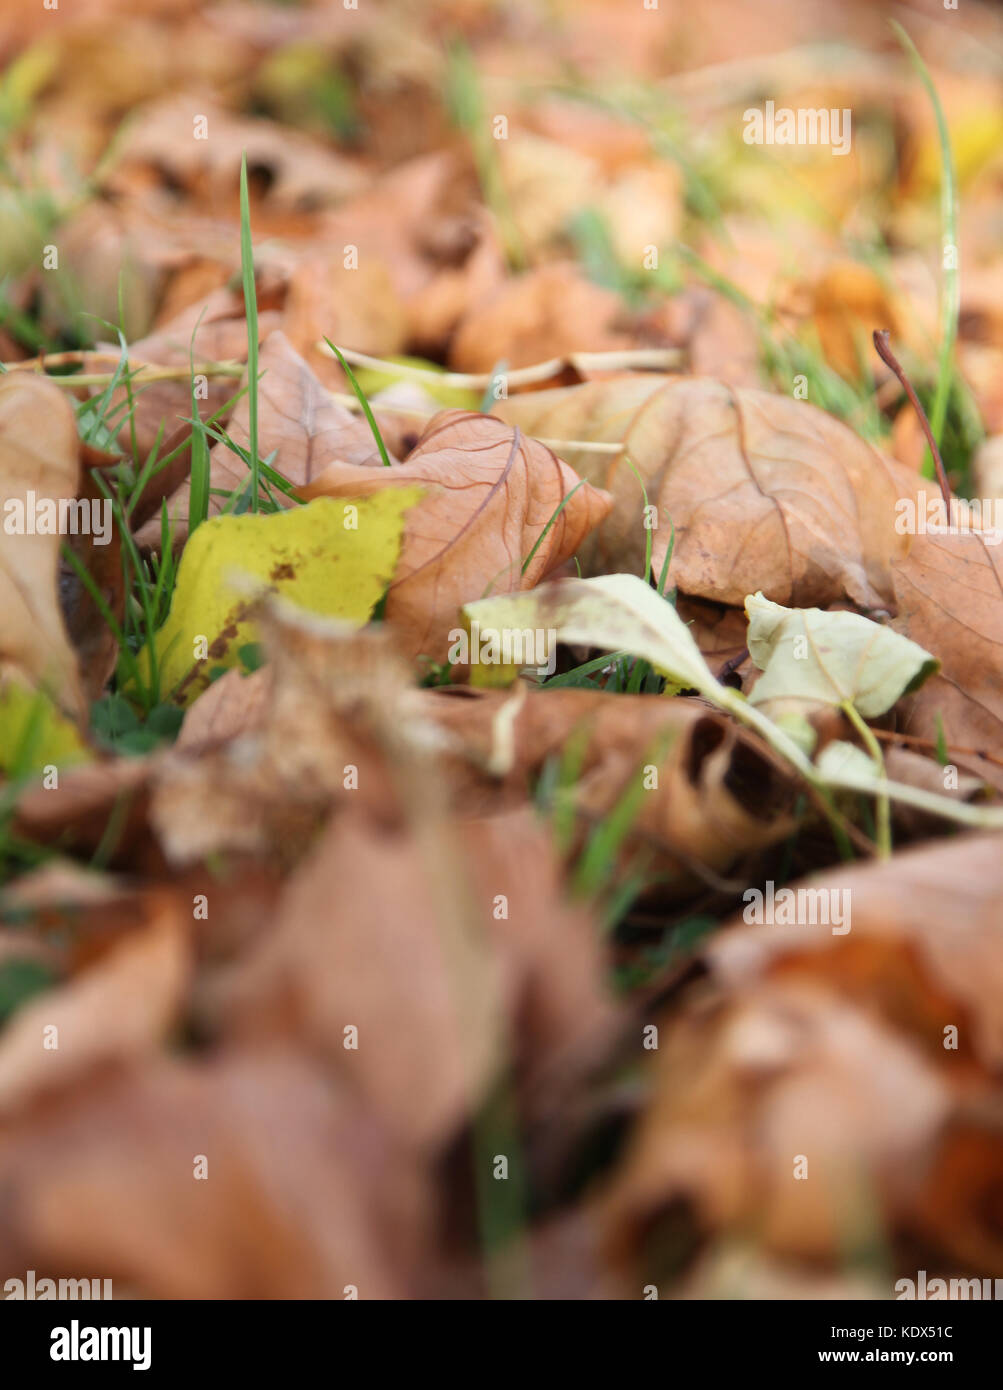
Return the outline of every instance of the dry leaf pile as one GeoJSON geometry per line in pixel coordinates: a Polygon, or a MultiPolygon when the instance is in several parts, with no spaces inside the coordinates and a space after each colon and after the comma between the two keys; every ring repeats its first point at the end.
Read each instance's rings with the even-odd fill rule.
{"type": "Polygon", "coordinates": [[[1003,540],[1003,390],[1003,266],[999,254],[1003,102],[988,52],[1003,30],[990,7],[848,3],[826,16],[777,0],[770,25],[739,0],[659,7],[453,0],[375,5],[96,1],[4,15],[0,200],[0,982],[0,1275],[111,1278],[118,1298],[891,1298],[899,1277],[997,1278],[1003,1270],[1003,540]],[[852,110],[850,149],[749,145],[742,117],[767,91],[783,106],[852,110]],[[951,133],[964,226],[964,276],[941,264],[940,149],[931,99],[885,20],[893,7],[924,54],[951,133]],[[956,505],[954,534],[900,524],[940,497],[909,390],[870,343],[883,329],[934,420],[956,505]],[[949,392],[939,400],[943,305],[959,293],[949,392]],[[822,40],[848,45],[853,64],[828,64],[822,40]]]}

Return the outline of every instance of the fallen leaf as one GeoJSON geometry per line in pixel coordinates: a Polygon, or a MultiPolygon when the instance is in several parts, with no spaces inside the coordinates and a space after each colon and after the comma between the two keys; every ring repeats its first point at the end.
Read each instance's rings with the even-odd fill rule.
{"type": "Polygon", "coordinates": [[[624,310],[617,294],[587,281],[576,268],[563,264],[545,266],[501,285],[483,302],[475,305],[460,321],[451,343],[449,361],[455,371],[489,373],[502,361],[512,370],[573,352],[588,344],[591,351],[610,351],[634,345],[629,336],[616,328],[624,310]]]}
{"type": "Polygon", "coordinates": [[[611,651],[626,650],[647,660],[679,687],[695,689],[713,699],[718,686],[690,633],[669,602],[636,575],[616,574],[591,579],[556,582],[528,593],[484,599],[464,605],[463,613],[473,629],[475,623],[481,641],[492,635],[536,629],[550,633],[553,643],[581,644],[611,651]]]}
{"type": "Polygon", "coordinates": [[[794,700],[807,706],[853,704],[862,717],[870,720],[885,713],[901,696],[917,688],[938,669],[938,662],[930,654],[888,627],[848,611],[824,612],[817,609],[788,609],[757,594],[746,598],[746,611],[749,617],[748,646],[751,658],[762,671],[749,698],[752,703],[769,708],[772,702],[794,700]]]}
{"type": "Polygon", "coordinates": [[[503,715],[513,696],[499,691],[465,691],[462,698],[440,691],[425,692],[419,710],[450,736],[451,777],[460,809],[479,814],[518,804],[539,782],[547,766],[578,740],[581,764],[570,798],[582,840],[641,784],[644,790],[624,842],[628,853],[646,852],[668,898],[675,901],[720,880],[741,860],[786,837],[792,829],[793,785],[760,751],[760,746],[726,719],[696,700],[667,700],[590,690],[546,689],[530,692],[507,723],[503,715]]]}
{"type": "Polygon", "coordinates": [[[158,1044],[179,1018],[191,964],[188,934],[173,903],[166,899],[153,914],[153,920],[137,929],[91,969],[22,1006],[0,1034],[0,1115],[8,1115],[40,1092],[82,1084],[90,1070],[114,1061],[129,1061],[158,1044]]]}
{"type": "Polygon", "coordinates": [[[496,407],[501,417],[541,437],[623,443],[614,458],[562,448],[561,455],[594,484],[607,488],[614,497],[613,511],[582,558],[587,575],[642,568],[647,534],[653,537],[653,571],[658,577],[674,529],[675,541],[667,582],[685,595],[740,606],[747,594],[760,590],[770,599],[793,607],[824,606],[849,599],[863,609],[888,608],[892,601],[891,562],[907,548],[894,529],[894,507],[898,490],[878,454],[848,428],[808,403],[752,390],[734,390],[711,380],[635,376],[509,399],[496,407]],[[627,458],[641,474],[657,525],[645,531],[641,488],[627,458]]]}
{"type": "Polygon", "coordinates": [[[0,1220],[0,1241],[13,1268],[51,1269],[75,1277],[79,1270],[98,1270],[113,1281],[114,1293],[157,1299],[345,1297],[349,1285],[365,1298],[405,1297],[424,1251],[428,1204],[427,1181],[391,1149],[376,1119],[359,1111],[344,1088],[335,1091],[308,1058],[282,1050],[225,1055],[205,1062],[164,1059],[109,1077],[14,1125],[0,1125],[0,1183],[12,1199],[0,1220]]]}
{"type": "Polygon", "coordinates": [[[423,1151],[440,1145],[476,1106],[501,1058],[501,980],[461,883],[451,874],[448,882],[435,870],[447,864],[441,855],[427,858],[416,839],[377,837],[363,827],[340,819],[333,821],[299,869],[279,903],[273,932],[242,964],[226,990],[213,997],[210,1011],[227,1034],[236,1038],[299,1037],[321,1055],[345,1087],[366,1100],[402,1142],[423,1151]]]}
{"type": "MultiPolygon", "coordinates": [[[[280,331],[272,332],[264,343],[259,356],[260,379],[258,394],[258,458],[271,459],[270,466],[299,490],[310,483],[314,475],[336,459],[355,464],[379,464],[381,459],[367,420],[355,416],[335,400],[280,331]]],[[[218,493],[231,493],[247,484],[248,466],[224,442],[216,443],[210,451],[209,516],[220,515],[228,499],[218,493]]],[[[185,480],[166,503],[176,543],[188,535],[189,482],[185,480]]],[[[228,423],[227,434],[238,447],[250,450],[250,404],[246,390],[228,423]]],[[[138,542],[159,548],[162,522],[159,512],[137,531],[138,542]]],[[[291,507],[297,504],[279,489],[272,490],[279,506],[291,507]]],[[[246,376],[238,387],[247,387],[246,376]]]]}
{"type": "MultiPolygon", "coordinates": [[[[948,744],[994,752],[1003,737],[1003,683],[1000,678],[1003,643],[1003,553],[974,532],[969,534],[911,535],[909,552],[895,566],[895,615],[892,622],[896,630],[937,656],[941,670],[920,690],[903,702],[898,726],[911,735],[930,740],[933,747],[941,736],[948,744]]],[[[989,761],[952,753],[951,759],[999,786],[1003,785],[997,771],[989,761]]]]}
{"type": "MultiPolygon", "coordinates": [[[[184,548],[169,616],[156,636],[157,674],[160,690],[178,702],[189,703],[209,682],[213,668],[237,665],[241,647],[256,640],[250,612],[266,591],[282,594],[309,612],[340,618],[359,625],[367,621],[394,571],[405,513],[416,504],[421,490],[410,487],[358,499],[343,507],[323,498],[292,511],[267,514],[216,517],[200,526],[184,548]],[[232,575],[246,576],[252,591],[234,589],[232,575]]],[[[144,679],[153,673],[148,659],[143,666],[144,679]]]]}
{"type": "Polygon", "coordinates": [[[989,1273],[998,1265],[1001,1241],[989,1215],[1003,1185],[1003,1151],[990,1100],[1003,1049],[998,1002],[1000,836],[981,835],[903,852],[887,863],[848,867],[807,881],[809,887],[848,894],[850,932],[834,935],[827,927],[735,924],[714,938],[703,954],[711,970],[711,995],[690,998],[660,1045],[653,1102],[604,1206],[609,1248],[632,1278],[676,1278],[680,1262],[700,1248],[753,1230],[758,1247],[789,1261],[842,1262],[846,1240],[872,1227],[875,1206],[888,1236],[893,1271],[915,1276],[916,1242],[930,1242],[941,1266],[989,1273]],[[791,1181],[798,1154],[807,1161],[808,1181],[791,1181]]]}
{"type": "Polygon", "coordinates": [[[71,647],[60,610],[57,582],[60,540],[56,530],[58,508],[76,505],[79,475],[77,432],[73,412],[61,389],[32,375],[16,374],[0,379],[0,495],[4,516],[0,539],[0,695],[3,706],[0,763],[7,771],[26,757],[32,768],[68,756],[87,757],[74,725],[82,721],[85,708],[76,655],[71,647]],[[41,523],[51,524],[51,531],[34,531],[41,523]]]}
{"type": "Polygon", "coordinates": [[[364,468],[337,462],[320,472],[302,493],[310,497],[369,497],[393,488],[420,486],[426,495],[406,521],[402,552],[387,598],[385,616],[408,655],[445,660],[462,603],[489,592],[528,589],[567,560],[609,509],[606,494],[584,484],[548,448],[487,416],[452,410],[440,413],[427,427],[418,444],[401,466],[389,469],[364,468]]]}
{"type": "Polygon", "coordinates": [[[367,180],[354,164],[318,142],[266,120],[235,116],[202,95],[171,95],[139,111],[126,131],[104,180],[106,188],[121,195],[148,189],[150,172],[176,187],[181,186],[208,211],[236,213],[241,157],[246,154],[250,178],[260,175],[268,179],[267,201],[279,214],[316,212],[359,192],[367,180]]]}
{"type": "Polygon", "coordinates": [[[851,262],[837,262],[827,268],[814,287],[813,320],[823,354],[830,365],[848,380],[858,380],[869,365],[871,354],[871,335],[876,328],[887,329],[896,340],[900,335],[901,313],[888,288],[870,267],[851,262]]]}

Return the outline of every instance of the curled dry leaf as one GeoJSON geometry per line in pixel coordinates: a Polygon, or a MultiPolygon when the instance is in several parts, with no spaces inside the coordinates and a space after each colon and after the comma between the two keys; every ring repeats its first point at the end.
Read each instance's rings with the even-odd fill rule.
{"type": "Polygon", "coordinates": [[[926,651],[888,627],[846,610],[827,613],[817,609],[788,609],[757,594],[745,599],[749,620],[748,645],[751,658],[762,672],[750,696],[752,703],[764,705],[768,714],[777,702],[797,701],[807,712],[820,705],[838,706],[849,701],[866,720],[884,714],[904,693],[917,688],[937,669],[937,662],[926,651]]]}
{"type": "MultiPolygon", "coordinates": [[[[407,159],[381,176],[372,186],[323,218],[324,247],[358,247],[359,264],[381,263],[390,273],[393,286],[406,303],[432,282],[444,265],[454,263],[467,240],[480,204],[476,196],[477,180],[470,157],[451,150],[437,150],[407,159]]],[[[333,325],[324,326],[329,337],[333,325]]]]}
{"type": "Polygon", "coordinates": [[[386,600],[385,615],[406,654],[444,661],[449,647],[449,632],[457,626],[460,605],[485,595],[529,589],[571,557],[591,530],[606,516],[612,503],[606,494],[580,479],[545,446],[487,415],[447,410],[431,421],[412,453],[400,467],[376,470],[337,462],[326,468],[302,492],[309,497],[358,497],[396,486],[423,485],[428,492],[406,520],[402,553],[386,600]]]}
{"type": "MultiPolygon", "coordinates": [[[[522,804],[550,759],[559,758],[571,739],[581,738],[582,764],[573,799],[582,835],[627,796],[649,763],[657,767],[657,781],[648,786],[626,843],[629,851],[644,847],[662,876],[666,893],[677,898],[718,879],[739,860],[785,838],[792,829],[793,784],[763,756],[760,745],[725,718],[695,700],[663,700],[582,690],[533,691],[522,701],[508,692],[465,689],[461,692],[421,691],[407,698],[412,722],[439,731],[443,742],[436,761],[447,770],[454,806],[462,815],[493,816],[522,804]]],[[[204,841],[210,826],[232,826],[233,835],[245,834],[249,808],[262,806],[264,786],[282,785],[284,763],[279,759],[251,779],[243,759],[220,750],[231,739],[258,737],[267,729],[277,749],[287,747],[284,721],[273,719],[273,700],[287,685],[279,663],[244,678],[232,671],[212,686],[188,709],[176,751],[220,749],[206,776],[168,768],[156,801],[158,821],[171,846],[204,841]]],[[[322,683],[313,684],[308,706],[287,701],[292,724],[302,732],[304,718],[321,720],[330,695],[322,683]]],[[[352,757],[342,741],[332,755],[331,794],[341,786],[343,765],[352,757]]],[[[324,755],[311,760],[312,779],[324,755]]]]}
{"type": "Polygon", "coordinates": [[[665,700],[584,690],[531,691],[508,722],[504,712],[514,698],[508,693],[480,691],[459,696],[437,691],[424,693],[422,712],[446,730],[468,770],[454,773],[462,807],[484,810],[523,799],[550,759],[559,758],[571,740],[581,739],[581,767],[572,800],[583,831],[608,815],[653,764],[658,777],[645,779],[645,792],[626,840],[628,849],[647,848],[670,896],[683,896],[718,879],[742,858],[784,838],[791,830],[792,785],[763,757],[758,744],[723,717],[696,700],[665,700]],[[499,767],[499,750],[507,753],[507,766],[499,767]]]}
{"type": "Polygon", "coordinates": [[[999,949],[1003,928],[997,904],[1003,878],[1000,834],[979,834],[907,850],[885,863],[845,869],[826,877],[825,886],[850,892],[852,930],[843,937],[809,928],[776,926],[732,931],[717,937],[706,953],[715,971],[730,984],[781,967],[791,973],[819,974],[846,995],[864,999],[912,1035],[927,1055],[954,1075],[974,1061],[990,1074],[1003,1066],[1003,1016],[998,1003],[1003,994],[1003,956],[999,949]],[[944,1049],[944,1026],[953,1022],[961,1025],[957,1050],[944,1049]],[[903,955],[911,955],[915,966],[906,970],[903,955]]]}
{"type": "Polygon", "coordinates": [[[439,354],[443,352],[458,324],[474,306],[487,300],[505,280],[505,262],[493,219],[482,210],[470,220],[469,235],[474,243],[469,249],[461,246],[462,265],[447,264],[424,286],[410,297],[407,306],[407,338],[420,352],[439,354]]]}

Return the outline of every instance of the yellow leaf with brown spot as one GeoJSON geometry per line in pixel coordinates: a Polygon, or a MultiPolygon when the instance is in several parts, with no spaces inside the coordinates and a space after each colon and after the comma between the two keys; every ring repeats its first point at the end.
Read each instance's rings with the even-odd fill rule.
{"type": "MultiPolygon", "coordinates": [[[[182,555],[171,610],[155,641],[158,685],[162,696],[187,705],[210,683],[214,669],[238,666],[240,649],[257,638],[251,612],[264,592],[277,593],[309,612],[363,626],[392,579],[400,550],[404,516],[423,494],[420,488],[389,489],[367,498],[334,500],[323,498],[295,510],[266,514],[217,517],[203,524],[189,540],[182,555]]],[[[147,651],[141,665],[145,680],[152,675],[147,651]]]]}

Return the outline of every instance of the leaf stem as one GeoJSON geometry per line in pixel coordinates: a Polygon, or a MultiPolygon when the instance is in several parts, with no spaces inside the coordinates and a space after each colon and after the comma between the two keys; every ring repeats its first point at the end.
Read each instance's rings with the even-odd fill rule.
{"type": "MultiPolygon", "coordinates": [[[[887,780],[883,756],[880,746],[866,722],[850,700],[844,700],[841,704],[841,709],[860,737],[874,764],[879,783],[885,788],[887,780]]],[[[876,840],[878,856],[883,859],[890,858],[892,849],[891,834],[890,800],[886,789],[879,791],[877,798],[877,836],[876,840]]]]}

